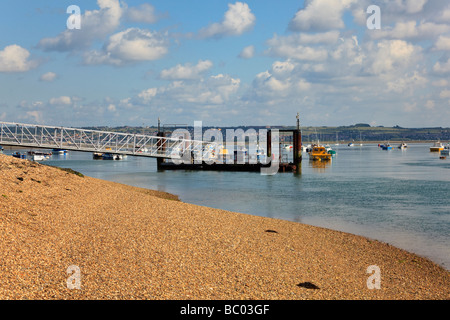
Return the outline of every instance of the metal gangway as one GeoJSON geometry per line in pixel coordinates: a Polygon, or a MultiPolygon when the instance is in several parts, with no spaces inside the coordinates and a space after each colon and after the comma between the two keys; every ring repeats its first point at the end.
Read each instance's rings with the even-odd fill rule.
{"type": "Polygon", "coordinates": [[[185,138],[189,135],[171,137],[155,136],[148,135],[113,132],[75,128],[7,122],[0,122],[0,145],[48,149],[60,149],[76,151],[120,154],[124,155],[141,156],[166,159],[181,159],[193,153],[203,154],[212,148],[219,147],[213,142],[198,141],[185,138]]]}

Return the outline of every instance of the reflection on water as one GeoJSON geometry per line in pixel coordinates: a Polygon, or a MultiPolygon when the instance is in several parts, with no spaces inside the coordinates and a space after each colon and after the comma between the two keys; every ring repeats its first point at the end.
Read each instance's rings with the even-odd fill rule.
{"type": "Polygon", "coordinates": [[[314,170],[316,172],[320,173],[324,173],[326,170],[326,168],[331,166],[332,160],[326,161],[311,161],[310,159],[310,165],[314,170]]]}
{"type": "Polygon", "coordinates": [[[450,200],[448,194],[450,187],[450,159],[441,160],[438,153],[429,153],[429,144],[410,144],[409,149],[384,151],[376,145],[353,146],[333,146],[338,153],[328,162],[309,161],[305,153],[301,175],[282,173],[272,176],[265,176],[255,173],[196,171],[175,171],[157,172],[156,160],[142,157],[129,157],[121,161],[92,160],[92,153],[71,152],[65,155],[55,155],[47,164],[71,168],[89,176],[177,194],[182,201],[217,208],[250,214],[296,221],[374,238],[430,258],[450,269],[450,263],[450,200]]]}

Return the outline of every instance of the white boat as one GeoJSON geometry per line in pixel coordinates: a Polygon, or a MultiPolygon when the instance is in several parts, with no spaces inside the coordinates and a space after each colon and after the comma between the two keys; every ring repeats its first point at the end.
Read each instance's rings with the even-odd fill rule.
{"type": "Polygon", "coordinates": [[[41,152],[33,152],[33,154],[31,156],[33,161],[43,161],[49,159],[49,156],[41,152]]]}
{"type": "Polygon", "coordinates": [[[349,143],[348,145],[349,147],[353,147],[355,145],[353,143],[349,143]]]}
{"type": "Polygon", "coordinates": [[[401,143],[398,147],[398,149],[404,150],[404,149],[408,148],[408,145],[405,143],[401,143]]]}

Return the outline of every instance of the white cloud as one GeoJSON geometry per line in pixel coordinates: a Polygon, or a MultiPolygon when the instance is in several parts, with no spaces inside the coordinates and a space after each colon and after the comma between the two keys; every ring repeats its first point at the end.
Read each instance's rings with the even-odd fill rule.
{"type": "Polygon", "coordinates": [[[341,38],[340,41],[341,43],[335,48],[331,54],[331,57],[335,60],[341,61],[341,65],[345,65],[352,66],[356,65],[361,66],[366,56],[363,51],[359,44],[358,40],[356,36],[352,36],[351,38],[341,38]]]}
{"type": "Polygon", "coordinates": [[[225,14],[223,19],[220,23],[216,23],[212,24],[205,28],[201,29],[199,33],[201,37],[206,38],[214,37],[219,38],[225,36],[233,36],[240,35],[252,29],[255,24],[256,18],[249,8],[248,4],[240,2],[236,2],[235,4],[228,4],[228,10],[225,14]]]}
{"type": "Polygon", "coordinates": [[[328,52],[325,48],[306,46],[302,44],[304,44],[305,38],[300,37],[296,35],[288,36],[280,36],[275,35],[275,36],[267,41],[269,48],[266,52],[267,54],[284,58],[289,59],[293,59],[311,61],[322,61],[326,60],[328,56],[328,52]]]}
{"type": "Polygon", "coordinates": [[[448,37],[441,35],[437,40],[433,49],[435,50],[450,51],[450,37],[448,37]]]}
{"type": "Polygon", "coordinates": [[[370,35],[372,39],[400,39],[404,40],[408,39],[423,40],[434,39],[441,35],[445,33],[450,32],[450,25],[444,24],[438,24],[434,22],[430,22],[422,21],[419,23],[413,19],[409,21],[401,21],[396,23],[394,27],[387,26],[376,32],[371,32],[370,35]]]}
{"type": "Polygon", "coordinates": [[[0,72],[25,72],[30,70],[30,69],[34,68],[38,65],[37,61],[29,60],[30,55],[29,51],[15,44],[11,45],[5,47],[4,49],[0,51],[0,72]]]}
{"type": "Polygon", "coordinates": [[[138,95],[139,100],[143,103],[147,103],[155,97],[158,91],[157,88],[150,88],[140,92],[138,95]]]}
{"type": "Polygon", "coordinates": [[[368,72],[372,74],[377,75],[393,72],[401,72],[405,69],[411,67],[414,63],[420,59],[422,51],[422,47],[415,46],[403,40],[384,40],[376,44],[370,43],[368,46],[368,54],[369,64],[366,64],[365,69],[368,72]]]}
{"type": "Polygon", "coordinates": [[[172,68],[168,69],[162,70],[160,74],[160,78],[166,80],[187,80],[196,79],[200,78],[201,74],[210,69],[213,65],[212,61],[206,60],[200,60],[196,65],[192,66],[191,64],[187,64],[183,65],[179,64],[172,68]]]}
{"type": "Polygon", "coordinates": [[[427,2],[429,0],[406,0],[405,3],[405,8],[406,12],[411,14],[415,13],[418,13],[422,11],[424,6],[427,2]]]}
{"type": "Polygon", "coordinates": [[[303,9],[299,10],[289,24],[289,28],[294,31],[321,31],[333,29],[339,29],[345,27],[342,17],[344,10],[349,8],[351,4],[355,3],[357,0],[342,0],[338,1],[334,0],[306,0],[303,9]]]}
{"type": "Polygon", "coordinates": [[[450,73],[450,57],[447,61],[442,63],[438,61],[434,66],[433,69],[433,71],[439,74],[445,74],[450,73]]]}
{"type": "Polygon", "coordinates": [[[49,100],[49,104],[52,105],[58,106],[63,105],[70,105],[72,104],[72,100],[70,97],[66,96],[62,96],[58,97],[52,98],[49,100]]]}
{"type": "Polygon", "coordinates": [[[184,107],[188,106],[194,110],[207,106],[222,105],[230,100],[232,96],[236,93],[240,86],[240,79],[233,78],[228,75],[221,74],[194,81],[172,81],[169,85],[156,88],[150,88],[142,91],[135,97],[130,102],[135,105],[147,105],[164,109],[170,107],[184,107]]]}
{"type": "Polygon", "coordinates": [[[253,81],[251,89],[247,94],[246,99],[250,101],[266,101],[267,104],[282,99],[289,99],[289,97],[295,100],[298,95],[308,91],[311,87],[311,84],[305,79],[300,76],[299,65],[292,61],[287,60],[285,61],[275,61],[269,70],[257,74],[253,81]]]}
{"type": "Polygon", "coordinates": [[[423,75],[419,74],[420,73],[416,71],[411,75],[406,74],[401,77],[397,77],[393,80],[387,83],[388,92],[391,91],[397,93],[403,93],[408,90],[411,94],[419,87],[424,87],[429,81],[423,75]]]}
{"type": "Polygon", "coordinates": [[[437,17],[437,21],[447,23],[450,21],[450,7],[449,5],[446,9],[442,10],[440,15],[437,17]]]}
{"type": "Polygon", "coordinates": [[[102,51],[95,50],[85,53],[84,58],[84,64],[103,64],[122,65],[132,62],[157,60],[165,56],[168,52],[169,43],[164,34],[136,28],[129,28],[128,30],[122,31],[111,36],[102,51]]]}
{"type": "Polygon", "coordinates": [[[155,12],[155,8],[152,5],[145,3],[137,7],[132,7],[127,9],[126,15],[128,20],[133,22],[144,23],[152,24],[157,22],[158,21],[158,17],[155,12]]]}
{"type": "Polygon", "coordinates": [[[45,38],[40,40],[37,47],[45,51],[73,51],[82,50],[90,46],[94,40],[102,40],[119,26],[124,10],[120,5],[119,0],[98,0],[97,3],[100,9],[98,10],[86,11],[81,17],[81,30],[72,30],[66,29],[57,36],[52,38],[45,38]]]}
{"type": "Polygon", "coordinates": [[[244,48],[239,55],[239,57],[245,59],[249,59],[253,57],[255,53],[255,47],[252,45],[251,45],[244,48]]]}
{"type": "Polygon", "coordinates": [[[39,79],[40,79],[40,81],[50,82],[54,81],[57,77],[57,74],[53,72],[48,72],[46,73],[41,75],[39,79]]]}

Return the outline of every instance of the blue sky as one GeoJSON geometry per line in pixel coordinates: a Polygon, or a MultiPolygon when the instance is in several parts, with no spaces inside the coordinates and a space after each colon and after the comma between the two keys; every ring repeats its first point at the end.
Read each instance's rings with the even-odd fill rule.
{"type": "Polygon", "coordinates": [[[177,1],[104,0],[92,1],[57,1],[20,0],[0,2],[0,120],[70,126],[109,125],[156,125],[158,117],[165,123],[192,123],[203,120],[204,125],[222,126],[233,125],[294,125],[296,112],[300,112],[302,125],[333,126],[367,123],[374,125],[413,127],[450,126],[450,2],[435,0],[270,0],[234,1],[211,0],[177,1]],[[68,30],[66,23],[70,15],[65,12],[71,4],[81,9],[81,30],[68,30]],[[380,7],[381,30],[368,30],[366,20],[372,15],[365,11],[371,4],[380,7]]]}

